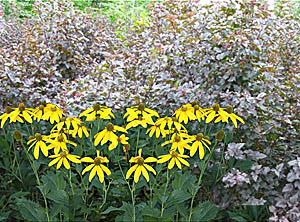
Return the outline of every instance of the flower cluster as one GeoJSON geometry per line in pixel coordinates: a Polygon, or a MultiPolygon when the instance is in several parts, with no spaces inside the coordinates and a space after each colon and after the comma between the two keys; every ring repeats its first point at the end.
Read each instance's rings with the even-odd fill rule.
{"type": "Polygon", "coordinates": [[[182,170],[182,164],[189,167],[190,165],[187,159],[194,156],[198,151],[200,160],[205,157],[205,148],[210,151],[211,142],[208,136],[201,133],[194,135],[189,135],[188,131],[184,125],[192,121],[203,121],[207,124],[213,121],[216,123],[221,122],[228,123],[230,118],[237,128],[237,120],[244,123],[242,119],[233,113],[232,107],[220,108],[217,103],[211,108],[202,109],[195,101],[191,104],[187,104],[176,110],[172,116],[162,117],[155,111],[145,107],[144,103],[127,108],[123,118],[127,122],[125,126],[119,126],[112,123],[115,118],[111,108],[97,104],[93,105],[93,107],[82,112],[78,117],[67,116],[57,105],[44,103],[35,108],[27,108],[21,103],[18,108],[13,108],[7,107],[5,111],[0,117],[2,129],[6,122],[13,123],[17,122],[22,123],[27,122],[31,124],[34,122],[48,121],[52,126],[49,135],[43,135],[37,132],[27,140],[28,152],[32,149],[34,158],[38,160],[41,149],[43,155],[52,159],[48,165],[51,166],[56,164],[56,169],[58,169],[63,165],[66,169],[70,169],[70,162],[75,163],[91,163],[81,172],[84,174],[90,170],[89,182],[97,175],[101,183],[104,181],[104,174],[109,175],[112,173],[103,163],[109,163],[108,157],[101,156],[101,150],[103,146],[109,142],[108,150],[112,151],[121,145],[125,154],[125,161],[129,155],[129,151],[130,147],[128,134],[137,127],[142,127],[137,130],[146,128],[146,133],[152,138],[154,134],[156,138],[162,137],[165,141],[161,144],[162,148],[169,144],[170,148],[166,154],[158,156],[158,159],[154,157],[148,157],[144,159],[142,156],[142,149],[138,149],[138,156],[131,156],[128,164],[135,163],[128,170],[126,174],[126,180],[134,173],[134,183],[138,182],[141,175],[149,182],[149,171],[156,175],[156,171],[148,164],[153,162],[162,163],[168,162],[168,168],[172,169],[175,165],[182,170]],[[93,141],[94,148],[96,152],[96,156],[94,159],[71,154],[70,151],[75,150],[78,145],[76,142],[77,137],[82,139],[83,135],[93,141]],[[109,121],[102,130],[98,123],[98,130],[93,136],[90,127],[94,121],[109,121]],[[49,151],[53,149],[53,154],[49,155],[49,151]]]}

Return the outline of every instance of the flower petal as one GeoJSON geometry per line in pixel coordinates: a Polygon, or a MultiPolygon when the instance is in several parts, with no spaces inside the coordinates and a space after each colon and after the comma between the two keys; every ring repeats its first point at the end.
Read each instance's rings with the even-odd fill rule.
{"type": "Polygon", "coordinates": [[[103,183],[104,179],[104,174],[102,169],[99,165],[95,167],[97,172],[98,177],[101,183],[103,183]]]}
{"type": "Polygon", "coordinates": [[[139,180],[142,170],[143,167],[142,166],[138,166],[134,174],[134,180],[136,184],[139,180]]]}
{"type": "Polygon", "coordinates": [[[89,182],[91,182],[96,173],[97,168],[95,166],[91,171],[89,177],[89,182]]]}
{"type": "Polygon", "coordinates": [[[146,171],[145,167],[141,166],[141,170],[143,175],[145,178],[148,183],[149,181],[149,176],[147,170],[146,171]]]}
{"type": "Polygon", "coordinates": [[[136,164],[130,168],[127,172],[126,174],[126,178],[127,180],[136,169],[138,166],[138,164],[136,164]]]}

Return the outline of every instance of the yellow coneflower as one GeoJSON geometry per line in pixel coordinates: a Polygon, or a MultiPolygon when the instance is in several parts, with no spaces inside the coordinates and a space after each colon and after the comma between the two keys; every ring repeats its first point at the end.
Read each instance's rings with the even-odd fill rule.
{"type": "Polygon", "coordinates": [[[106,158],[108,157],[104,157],[100,156],[100,153],[97,149],[97,155],[95,159],[93,159],[89,157],[83,157],[81,160],[81,162],[93,163],[88,166],[82,171],[82,175],[91,170],[89,177],[89,182],[91,182],[97,172],[97,174],[100,182],[103,183],[104,179],[104,172],[108,175],[112,174],[111,173],[111,171],[104,165],[101,163],[107,163],[110,161],[106,158]]]}
{"type": "Polygon", "coordinates": [[[137,163],[131,167],[127,172],[126,175],[126,179],[130,179],[129,178],[134,171],[134,180],[136,184],[139,180],[141,174],[143,175],[147,182],[149,182],[149,175],[147,170],[151,171],[154,175],[156,175],[156,171],[149,165],[146,163],[156,162],[157,160],[157,159],[153,157],[149,157],[144,160],[145,159],[141,156],[142,150],[143,149],[139,149],[138,154],[139,152],[139,155],[135,157],[131,157],[130,161],[128,162],[133,163],[137,163]]]}

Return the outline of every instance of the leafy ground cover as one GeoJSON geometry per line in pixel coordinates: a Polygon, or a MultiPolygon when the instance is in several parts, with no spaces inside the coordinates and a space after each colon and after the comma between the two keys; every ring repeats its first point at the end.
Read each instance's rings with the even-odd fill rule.
{"type": "MultiPolygon", "coordinates": [[[[4,114],[6,106],[17,107],[22,102],[29,107],[36,107],[43,101],[56,104],[69,116],[76,116],[96,103],[113,108],[117,118],[121,123],[126,108],[142,102],[148,107],[156,110],[163,116],[172,113],[183,105],[195,100],[204,107],[212,107],[212,103],[219,103],[221,107],[234,106],[233,112],[242,117],[246,124],[239,125],[238,131],[233,125],[225,125],[225,140],[218,144],[207,167],[195,202],[196,212],[206,215],[200,208],[211,208],[216,213],[215,220],[243,221],[264,220],[268,217],[270,221],[298,221],[300,192],[299,179],[300,92],[299,59],[299,19],[290,11],[297,7],[290,2],[279,3],[272,12],[266,6],[266,2],[231,1],[227,3],[215,3],[204,7],[197,1],[170,1],[153,3],[147,7],[147,16],[134,19],[129,16],[114,20],[99,11],[75,6],[70,1],[52,2],[36,1],[31,8],[32,16],[24,16],[20,18],[18,10],[11,6],[11,13],[5,17],[5,25],[0,34],[0,107],[4,114]],[[221,171],[226,173],[216,181],[208,175],[218,175],[221,171]]],[[[129,205],[111,202],[112,207],[106,215],[116,218],[123,212],[133,212],[129,205]]],[[[175,171],[182,176],[180,181],[189,176],[184,176],[187,171],[197,179],[201,172],[202,167],[191,164],[182,171],[175,171]]],[[[137,204],[148,198],[152,175],[150,172],[150,182],[142,186],[137,197],[137,204]]],[[[26,194],[21,201],[33,201],[45,208],[42,193],[35,187],[37,196],[30,197],[26,194]]],[[[21,149],[22,145],[11,146],[13,128],[6,133],[11,139],[3,139],[3,146],[21,149]]],[[[25,164],[26,172],[33,172],[24,152],[20,152],[20,163],[25,164]]],[[[7,192],[1,202],[6,206],[17,202],[7,192]]],[[[9,185],[21,186],[11,174],[7,179],[9,185]]],[[[27,142],[29,135],[27,130],[18,128],[27,142]]],[[[118,191],[110,190],[106,196],[122,194],[118,191]]],[[[187,124],[187,129],[196,134],[192,125],[187,124]]],[[[89,214],[88,209],[85,215],[98,218],[95,213],[89,214]]],[[[89,188],[88,194],[92,191],[98,192],[98,188],[89,188]]],[[[107,210],[110,206],[104,204],[100,210],[107,210]]],[[[161,210],[162,202],[153,205],[161,210]]],[[[178,220],[184,220],[185,215],[178,215],[178,220]]],[[[71,188],[66,185],[61,190],[67,191],[71,188]]],[[[137,131],[131,141],[137,141],[137,131]]],[[[152,156],[143,150],[142,156],[152,156]]],[[[169,184],[175,181],[175,176],[170,179],[169,184]]],[[[186,207],[191,198],[183,202],[186,207]]],[[[133,198],[126,196],[128,203],[133,198]]],[[[26,125],[13,124],[22,128],[26,125]]],[[[118,196],[111,196],[114,201],[118,196]]],[[[47,162],[43,166],[48,169],[47,162]]],[[[64,180],[69,181],[65,174],[64,180]]],[[[200,125],[204,131],[205,125],[200,125]]],[[[54,201],[46,197],[47,201],[54,201]]]]}

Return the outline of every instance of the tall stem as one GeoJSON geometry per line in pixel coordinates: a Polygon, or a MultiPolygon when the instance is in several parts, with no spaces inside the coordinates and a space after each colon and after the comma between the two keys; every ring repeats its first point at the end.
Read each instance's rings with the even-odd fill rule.
{"type": "Polygon", "coordinates": [[[135,222],[136,218],[135,217],[135,197],[134,193],[135,189],[134,182],[133,180],[132,189],[131,187],[128,181],[127,181],[122,169],[120,163],[119,159],[118,161],[118,164],[122,175],[125,181],[126,182],[131,193],[132,204],[133,208],[133,216],[132,218],[133,222],[135,222]]]}
{"type": "Polygon", "coordinates": [[[199,190],[199,186],[201,185],[203,176],[206,169],[209,161],[210,161],[211,158],[215,148],[217,144],[217,140],[216,140],[214,145],[210,153],[208,158],[205,162],[204,165],[201,170],[198,180],[197,184],[197,188],[196,188],[195,192],[193,192],[190,208],[189,218],[188,220],[189,222],[191,221],[191,217],[193,212],[193,206],[194,200],[199,190]]]}
{"type": "Polygon", "coordinates": [[[71,214],[69,219],[70,221],[74,221],[75,214],[74,203],[74,191],[72,183],[71,174],[71,169],[69,169],[69,171],[68,178],[72,194],[71,199],[72,197],[71,201],[71,205],[72,209],[71,214]]]}
{"type": "MultiPolygon", "coordinates": [[[[25,151],[26,156],[29,161],[30,164],[32,169],[34,172],[38,186],[42,187],[41,186],[40,180],[39,178],[36,170],[33,166],[33,163],[29,156],[28,152],[25,146],[21,140],[21,144],[23,148],[25,151]]],[[[45,194],[42,190],[40,190],[42,194],[44,201],[46,211],[45,214],[46,212],[47,221],[49,222],[50,220],[49,215],[49,211],[47,202],[45,194]]]]}
{"type": "MultiPolygon", "coordinates": [[[[167,191],[169,180],[169,170],[167,167],[167,180],[166,185],[164,190],[164,194],[163,197],[164,197],[167,191]]],[[[164,208],[164,202],[162,199],[161,213],[160,217],[161,216],[162,217],[163,216],[164,208]]]]}
{"type": "Polygon", "coordinates": [[[137,139],[136,145],[135,156],[137,156],[138,145],[139,141],[140,129],[140,127],[138,125],[137,139]]]}

